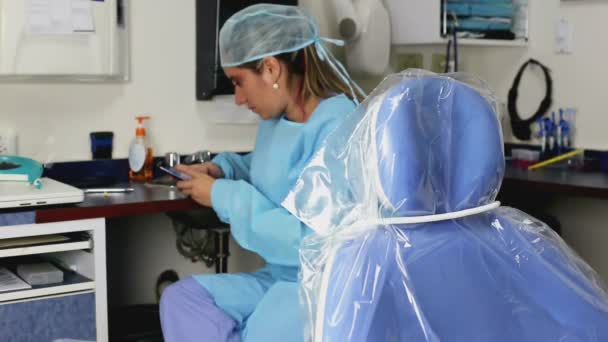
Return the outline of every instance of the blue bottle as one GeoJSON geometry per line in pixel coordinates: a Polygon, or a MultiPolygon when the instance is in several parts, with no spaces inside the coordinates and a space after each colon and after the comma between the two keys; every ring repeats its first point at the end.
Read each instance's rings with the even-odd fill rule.
{"type": "Polygon", "coordinates": [[[561,145],[564,152],[570,149],[570,126],[569,122],[565,119],[563,115],[564,113],[562,109],[560,109],[560,120],[559,125],[561,132],[561,145]]]}
{"type": "Polygon", "coordinates": [[[546,153],[545,157],[549,158],[555,155],[555,127],[551,119],[547,117],[545,119],[544,117],[545,128],[547,136],[547,140],[548,144],[546,153]]]}
{"type": "Polygon", "coordinates": [[[547,136],[544,119],[540,118],[536,121],[539,129],[538,136],[540,140],[540,148],[541,146],[540,158],[541,160],[545,158],[547,151],[547,136]]]}

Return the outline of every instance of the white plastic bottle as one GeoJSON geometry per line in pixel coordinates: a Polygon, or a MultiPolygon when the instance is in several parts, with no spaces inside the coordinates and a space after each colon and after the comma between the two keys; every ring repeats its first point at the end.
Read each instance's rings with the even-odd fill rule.
{"type": "Polygon", "coordinates": [[[135,118],[138,122],[135,134],[135,138],[129,149],[129,155],[128,157],[130,169],[129,174],[129,179],[133,181],[149,181],[152,179],[153,157],[152,150],[146,137],[146,131],[143,125],[144,120],[150,119],[150,116],[139,116],[135,118]]]}

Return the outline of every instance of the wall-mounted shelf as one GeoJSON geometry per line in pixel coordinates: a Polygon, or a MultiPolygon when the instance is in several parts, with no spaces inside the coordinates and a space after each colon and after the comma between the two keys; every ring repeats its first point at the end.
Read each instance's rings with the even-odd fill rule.
{"type": "MultiPolygon", "coordinates": [[[[506,40],[484,39],[462,38],[458,40],[458,46],[485,47],[527,47],[529,43],[527,40],[520,39],[514,40],[506,40]]],[[[434,42],[421,43],[411,44],[399,44],[394,46],[425,46],[440,45],[444,45],[448,43],[448,39],[444,39],[434,42]]]]}
{"type": "Polygon", "coordinates": [[[0,303],[25,299],[32,299],[40,297],[62,294],[85,291],[93,291],[95,288],[95,282],[92,280],[73,272],[64,272],[64,281],[61,283],[44,285],[42,286],[34,286],[29,289],[5,292],[0,292],[0,303]]]}
{"type": "MultiPolygon", "coordinates": [[[[458,44],[463,46],[500,47],[525,47],[528,45],[528,41],[523,39],[508,40],[490,39],[478,39],[466,38],[458,39],[458,44]]],[[[447,40],[442,41],[447,45],[447,40]]]]}
{"type": "MultiPolygon", "coordinates": [[[[446,37],[449,33],[445,8],[448,0],[387,0],[386,5],[391,17],[391,36],[392,44],[397,46],[410,45],[438,45],[447,43],[446,37]]],[[[477,38],[463,38],[458,41],[460,45],[473,46],[504,47],[526,47],[528,43],[528,5],[520,0],[514,7],[513,23],[510,31],[516,39],[512,40],[477,38]]]]}
{"type": "Polygon", "coordinates": [[[6,248],[0,249],[0,258],[4,257],[8,257],[43,254],[64,251],[79,250],[88,249],[92,248],[92,243],[89,239],[85,241],[70,241],[59,243],[48,244],[35,246],[27,246],[10,248],[6,248]]]}
{"type": "Polygon", "coordinates": [[[78,336],[77,340],[95,340],[101,342],[108,342],[106,269],[105,256],[105,218],[86,219],[38,224],[25,224],[0,227],[0,265],[18,278],[20,276],[16,270],[20,265],[43,261],[50,262],[63,271],[63,281],[59,283],[40,285],[27,285],[19,284],[5,287],[6,291],[0,292],[0,321],[4,323],[2,335],[8,334],[15,340],[33,341],[52,340],[67,336],[78,336]],[[41,317],[34,330],[23,329],[19,322],[23,322],[23,317],[41,317]],[[5,332],[4,326],[13,330],[5,332]]]}

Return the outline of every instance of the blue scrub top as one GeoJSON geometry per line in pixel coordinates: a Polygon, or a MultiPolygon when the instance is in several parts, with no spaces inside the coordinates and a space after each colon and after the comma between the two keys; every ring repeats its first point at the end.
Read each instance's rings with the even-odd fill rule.
{"type": "Polygon", "coordinates": [[[262,121],[259,126],[254,151],[244,156],[233,153],[220,153],[213,161],[224,171],[225,179],[219,179],[214,183],[211,196],[212,206],[222,221],[231,225],[231,231],[234,238],[241,247],[259,254],[267,263],[285,266],[299,266],[298,252],[301,240],[312,231],[281,206],[281,202],[292,188],[303,168],[310,160],[333,129],[355,108],[355,104],[346,96],[342,94],[322,100],[305,123],[292,122],[285,117],[262,121]]]}

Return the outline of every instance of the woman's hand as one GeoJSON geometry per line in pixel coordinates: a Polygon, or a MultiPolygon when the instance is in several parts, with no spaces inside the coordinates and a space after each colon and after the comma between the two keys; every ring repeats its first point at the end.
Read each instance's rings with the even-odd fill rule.
{"type": "Polygon", "coordinates": [[[189,174],[194,173],[206,174],[216,179],[224,177],[224,173],[218,165],[212,162],[204,162],[206,163],[199,164],[187,165],[181,164],[176,166],[175,169],[182,172],[189,174]]]}
{"type": "Polygon", "coordinates": [[[190,196],[193,200],[202,205],[207,207],[211,207],[211,189],[216,179],[208,174],[200,172],[194,172],[186,168],[179,170],[192,176],[192,180],[186,181],[181,181],[177,182],[177,187],[185,194],[190,196]]]}

